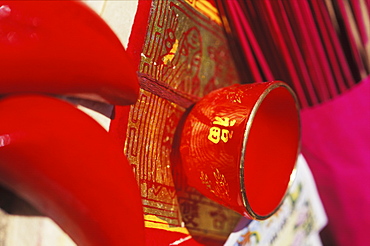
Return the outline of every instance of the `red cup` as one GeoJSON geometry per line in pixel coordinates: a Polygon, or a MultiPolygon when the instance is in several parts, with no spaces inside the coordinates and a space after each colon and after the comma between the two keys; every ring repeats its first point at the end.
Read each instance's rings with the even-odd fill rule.
{"type": "Polygon", "coordinates": [[[181,136],[180,151],[184,170],[188,178],[189,184],[193,186],[206,196],[215,201],[240,213],[248,218],[262,220],[271,216],[279,207],[292,180],[300,145],[300,124],[299,109],[297,99],[291,88],[283,82],[276,81],[241,85],[235,85],[214,91],[202,98],[191,110],[185,121],[181,136]]]}

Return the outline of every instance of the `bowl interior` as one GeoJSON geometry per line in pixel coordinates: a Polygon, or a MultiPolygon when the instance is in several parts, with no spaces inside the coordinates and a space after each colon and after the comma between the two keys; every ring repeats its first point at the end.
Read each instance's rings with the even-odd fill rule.
{"type": "Polygon", "coordinates": [[[291,91],[286,86],[279,86],[263,94],[252,112],[248,120],[245,135],[245,142],[244,157],[241,162],[241,170],[245,177],[241,179],[241,184],[245,191],[243,194],[245,205],[256,218],[262,219],[269,216],[276,211],[285,195],[291,179],[291,175],[295,167],[300,141],[300,128],[299,113],[296,100],[291,91]]]}

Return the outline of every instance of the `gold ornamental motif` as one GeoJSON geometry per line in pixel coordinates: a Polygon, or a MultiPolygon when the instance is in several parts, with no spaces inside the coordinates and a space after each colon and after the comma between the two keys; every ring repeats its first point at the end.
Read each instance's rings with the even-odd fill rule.
{"type": "MultiPolygon", "coordinates": [[[[237,75],[222,28],[213,18],[198,9],[194,10],[193,5],[189,5],[189,1],[162,0],[153,2],[151,13],[149,20],[146,37],[141,55],[140,71],[142,86],[139,99],[135,105],[131,106],[124,151],[134,170],[139,186],[141,190],[146,226],[153,228],[161,228],[165,230],[189,230],[192,236],[199,235],[219,240],[225,240],[232,230],[240,216],[203,196],[193,188],[185,185],[175,186],[182,178],[173,179],[173,167],[178,165],[171,160],[176,129],[188,106],[196,102],[197,98],[201,97],[215,89],[233,84],[238,82],[237,75]],[[187,99],[187,104],[177,103],[187,99]],[[165,222],[166,227],[161,226],[165,222]]],[[[205,6],[196,1],[190,1],[206,10],[205,6]]],[[[222,184],[222,177],[217,176],[219,180],[222,184]]]]}

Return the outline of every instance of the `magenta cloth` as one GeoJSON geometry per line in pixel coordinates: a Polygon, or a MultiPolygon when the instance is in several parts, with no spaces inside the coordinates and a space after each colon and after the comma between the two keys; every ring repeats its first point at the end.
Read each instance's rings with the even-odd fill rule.
{"type": "Polygon", "coordinates": [[[370,221],[370,75],[350,90],[332,100],[312,108],[306,108],[301,111],[302,123],[302,152],[308,163],[314,175],[322,201],[329,219],[328,230],[333,235],[334,245],[345,246],[351,245],[362,246],[369,245],[370,221]]]}

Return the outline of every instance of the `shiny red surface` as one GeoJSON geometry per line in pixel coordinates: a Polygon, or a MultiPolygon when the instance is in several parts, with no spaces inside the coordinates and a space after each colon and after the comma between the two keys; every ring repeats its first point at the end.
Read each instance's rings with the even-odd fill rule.
{"type": "Polygon", "coordinates": [[[186,119],[182,132],[180,149],[184,170],[191,185],[210,198],[250,218],[264,219],[270,216],[279,205],[285,195],[291,175],[297,158],[300,140],[299,112],[295,98],[282,82],[268,82],[245,85],[236,85],[220,89],[210,93],[198,102],[193,108],[186,119]],[[245,191],[246,202],[249,206],[244,206],[241,189],[245,191]],[[244,135],[247,140],[244,150],[243,143],[244,135]],[[256,103],[263,97],[262,103],[256,103]],[[246,130],[250,126],[250,131],[246,130]]]}
{"type": "Polygon", "coordinates": [[[82,3],[75,1],[0,1],[0,51],[1,55],[0,64],[1,69],[0,76],[0,94],[29,92],[76,95],[87,98],[119,105],[134,103],[138,95],[139,87],[135,71],[122,45],[114,33],[99,16],[82,3]]]}
{"type": "Polygon", "coordinates": [[[251,129],[248,135],[248,142],[246,148],[245,158],[244,181],[247,197],[251,207],[254,212],[260,215],[267,216],[279,206],[286,192],[292,171],[296,161],[300,139],[298,114],[294,99],[285,88],[280,87],[271,91],[266,97],[254,118],[251,129]]]}
{"type": "Polygon", "coordinates": [[[40,211],[54,220],[65,230],[78,245],[109,245],[113,246],[132,245],[145,245],[143,215],[139,191],[130,165],[115,141],[98,123],[68,103],[41,95],[20,95],[3,98],[0,103],[0,183],[12,190],[28,201],[40,211]]]}

